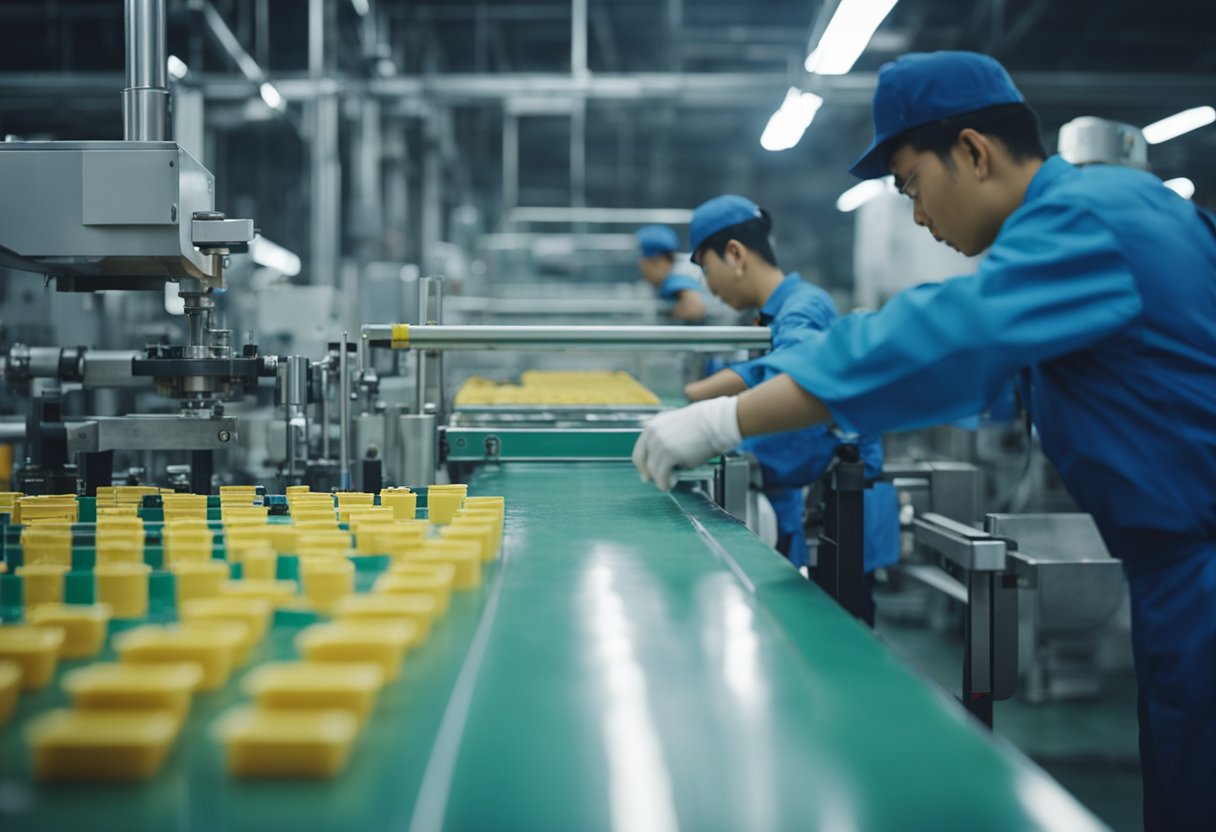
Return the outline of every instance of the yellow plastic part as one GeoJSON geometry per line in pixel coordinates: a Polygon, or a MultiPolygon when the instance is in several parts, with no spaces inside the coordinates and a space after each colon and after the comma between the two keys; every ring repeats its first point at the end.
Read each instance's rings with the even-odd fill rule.
{"type": "Polygon", "coordinates": [[[72,541],[71,527],[65,523],[26,526],[22,529],[20,539],[24,563],[32,565],[47,564],[59,564],[67,566],[71,565],[72,541]]]}
{"type": "Polygon", "coordinates": [[[214,534],[207,528],[185,527],[166,525],[164,533],[164,558],[167,565],[183,561],[205,561],[212,557],[213,552],[214,534]]]}
{"type": "Polygon", "coordinates": [[[16,568],[16,573],[22,580],[23,602],[27,609],[42,604],[61,602],[63,597],[64,577],[69,570],[69,566],[61,564],[41,563],[39,564],[24,564],[16,568]]]}
{"type": "Polygon", "coordinates": [[[225,713],[215,724],[216,734],[226,747],[227,768],[234,777],[332,777],[340,773],[345,766],[358,729],[358,719],[346,710],[269,710],[250,708],[235,708],[225,713]]]}
{"type": "Polygon", "coordinates": [[[183,626],[145,625],[114,635],[112,644],[121,661],[138,664],[157,664],[190,662],[199,665],[203,673],[196,690],[213,690],[223,686],[232,671],[234,647],[231,642],[216,638],[212,631],[183,626]]]}
{"type": "Polygon", "coordinates": [[[57,627],[43,627],[28,625],[0,625],[0,660],[7,660],[16,663],[21,668],[21,690],[34,690],[44,687],[52,679],[65,636],[64,631],[57,627]]]}
{"type": "Polygon", "coordinates": [[[457,406],[502,405],[655,405],[661,403],[656,395],[625,372],[601,371],[544,371],[532,370],[521,373],[519,384],[497,384],[489,379],[474,377],[467,380],[457,392],[454,402],[457,406]]]}
{"type": "Polygon", "coordinates": [[[358,553],[364,555],[386,554],[395,557],[400,557],[423,546],[427,541],[427,529],[425,525],[419,526],[396,523],[384,524],[362,524],[356,533],[358,553]]]}
{"type": "Polygon", "coordinates": [[[484,563],[494,560],[498,554],[498,539],[495,526],[492,522],[488,523],[478,523],[466,518],[454,518],[452,524],[443,528],[441,532],[441,540],[474,541],[479,547],[479,556],[484,563]]]}
{"type": "Polygon", "coordinates": [[[233,668],[243,666],[249,659],[254,643],[249,639],[250,625],[242,621],[231,619],[199,619],[179,622],[176,626],[182,629],[200,633],[226,646],[231,652],[233,668]]]}
{"type": "Polygon", "coordinates": [[[416,518],[417,499],[418,495],[407,488],[400,488],[396,489],[385,489],[380,491],[380,502],[381,506],[389,507],[393,509],[395,519],[400,520],[412,519],[416,518]]]}
{"type": "Polygon", "coordinates": [[[428,493],[427,501],[428,521],[433,524],[443,524],[450,523],[455,513],[461,506],[465,495],[455,491],[435,491],[433,486],[428,493]]]}
{"type": "Polygon", "coordinates": [[[247,652],[263,638],[269,627],[273,613],[273,606],[269,600],[254,598],[217,597],[186,600],[180,606],[178,612],[179,619],[184,623],[215,620],[234,620],[244,622],[248,627],[246,642],[240,650],[247,652]]]}
{"type": "Polygon", "coordinates": [[[65,637],[59,653],[61,659],[91,658],[100,652],[105,640],[108,622],[111,616],[110,608],[104,604],[81,605],[57,604],[44,604],[26,611],[25,620],[29,625],[55,627],[63,630],[65,637]]]}
{"type": "Polygon", "coordinates": [[[376,592],[387,593],[408,593],[421,592],[432,596],[436,600],[438,617],[444,615],[448,609],[455,582],[456,567],[452,564],[413,562],[408,560],[394,564],[388,573],[380,576],[373,587],[376,592]]]}
{"type": "Polygon", "coordinates": [[[297,583],[292,580],[254,580],[225,581],[221,586],[221,596],[241,598],[258,598],[267,600],[278,606],[290,601],[297,595],[297,583]]]}
{"type": "Polygon", "coordinates": [[[354,591],[355,575],[355,568],[352,562],[344,558],[320,557],[302,557],[299,563],[299,571],[303,593],[316,608],[322,611],[329,611],[337,600],[354,591]]]}
{"type": "Polygon", "coordinates": [[[65,673],[61,683],[63,690],[71,696],[74,706],[83,710],[165,711],[175,714],[180,721],[188,711],[192,693],[202,679],[202,668],[196,663],[133,664],[129,663],[95,663],[65,673]]]}
{"type": "Polygon", "coordinates": [[[11,716],[15,707],[21,685],[22,671],[21,667],[17,662],[6,659],[0,659],[0,727],[5,724],[11,716]]]}
{"type": "Polygon", "coordinates": [[[408,620],[419,627],[419,641],[427,639],[432,623],[439,615],[439,605],[434,596],[423,592],[391,593],[353,594],[338,600],[332,609],[335,619],[349,621],[384,621],[408,620]]]}
{"type": "Polygon", "coordinates": [[[372,507],[374,504],[374,494],[366,492],[336,492],[337,505],[339,508],[359,506],[372,507]]]}
{"type": "Polygon", "coordinates": [[[391,348],[396,349],[409,349],[409,323],[392,324],[391,335],[391,348]]]}
{"type": "Polygon", "coordinates": [[[241,557],[243,579],[254,580],[271,581],[275,579],[278,558],[278,554],[271,548],[262,546],[245,549],[241,557]]]}
{"type": "Polygon", "coordinates": [[[254,699],[258,708],[264,710],[314,710],[337,709],[348,711],[362,723],[374,705],[376,695],[384,683],[383,669],[376,663],[343,664],[303,662],[271,662],[260,665],[244,677],[241,688],[254,699]]]}
{"type": "Polygon", "coordinates": [[[33,748],[35,777],[40,780],[73,780],[129,781],[149,779],[159,770],[177,732],[179,720],[171,711],[138,711],[61,709],[48,712],[31,722],[25,735],[33,748]]]}
{"type": "Polygon", "coordinates": [[[503,538],[503,530],[504,520],[502,512],[489,507],[469,506],[466,498],[466,506],[457,511],[453,518],[453,523],[464,521],[476,523],[488,523],[494,527],[494,537],[497,547],[501,549],[503,538]]]}
{"type": "Polygon", "coordinates": [[[255,533],[250,533],[246,527],[238,528],[228,527],[225,531],[225,550],[229,564],[243,563],[248,552],[263,552],[272,557],[277,554],[274,548],[263,535],[255,533]]]}
{"type": "Polygon", "coordinates": [[[472,541],[454,540],[440,540],[430,542],[422,548],[407,555],[406,560],[427,563],[446,563],[456,567],[454,583],[454,590],[470,590],[480,585],[482,566],[480,547],[472,541]]]}
{"type": "Polygon", "coordinates": [[[184,561],[170,564],[169,569],[174,576],[177,602],[179,607],[188,599],[219,596],[222,583],[230,577],[230,567],[225,561],[213,559],[208,560],[184,561]]]}
{"type": "Polygon", "coordinates": [[[289,497],[294,495],[311,493],[311,487],[307,485],[294,485],[286,487],[285,494],[289,497]]]}
{"type": "Polygon", "coordinates": [[[151,567],[144,563],[120,563],[97,564],[94,569],[97,590],[96,595],[97,601],[110,606],[113,617],[121,619],[142,617],[147,614],[149,589],[148,584],[151,567]]]}
{"type": "Polygon", "coordinates": [[[295,639],[295,646],[307,660],[322,662],[374,662],[382,668],[386,680],[394,679],[400,674],[404,652],[420,640],[420,631],[417,625],[404,621],[368,623],[345,621],[311,625],[299,632],[295,639]]]}

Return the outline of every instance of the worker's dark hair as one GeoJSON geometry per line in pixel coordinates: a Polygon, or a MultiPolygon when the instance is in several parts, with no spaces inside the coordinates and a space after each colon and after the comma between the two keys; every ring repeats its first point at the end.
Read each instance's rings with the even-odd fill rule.
{"type": "Polygon", "coordinates": [[[949,167],[953,162],[950,152],[958,140],[959,132],[969,128],[1001,142],[1016,162],[1031,159],[1045,159],[1047,155],[1041,138],[1037,116],[1029,106],[1021,103],[1013,103],[983,109],[939,120],[910,130],[894,144],[893,152],[906,143],[917,153],[929,151],[934,153],[949,167]]]}
{"type": "Polygon", "coordinates": [[[763,260],[774,267],[778,266],[776,256],[769,236],[772,228],[772,220],[767,211],[761,208],[761,216],[721,230],[708,237],[692,255],[693,262],[700,266],[705,251],[712,251],[720,258],[724,257],[727,244],[733,239],[755,253],[763,260]]]}

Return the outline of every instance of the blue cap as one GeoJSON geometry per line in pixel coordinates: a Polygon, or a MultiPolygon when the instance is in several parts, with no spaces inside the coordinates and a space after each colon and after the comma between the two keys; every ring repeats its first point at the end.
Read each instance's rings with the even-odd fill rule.
{"type": "Polygon", "coordinates": [[[722,195],[706,201],[695,209],[690,222],[690,239],[689,250],[695,255],[699,247],[710,237],[720,231],[763,216],[763,212],[758,205],[744,197],[736,195],[722,195]]]}
{"type": "Polygon", "coordinates": [[[873,100],[874,137],[868,148],[850,167],[850,173],[862,179],[878,178],[888,173],[887,160],[897,140],[908,130],[950,117],[1004,104],[1023,103],[1024,98],[1000,63],[988,56],[972,52],[941,51],[909,54],[882,66],[873,100]]]}
{"type": "Polygon", "coordinates": [[[680,250],[680,244],[678,235],[673,229],[664,225],[646,225],[634,232],[642,257],[652,257],[667,253],[675,252],[680,250]]]}

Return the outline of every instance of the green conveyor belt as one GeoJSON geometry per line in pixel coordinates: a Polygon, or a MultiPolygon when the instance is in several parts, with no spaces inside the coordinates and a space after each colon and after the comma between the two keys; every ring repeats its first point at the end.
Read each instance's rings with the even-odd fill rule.
{"type": "MultiPolygon", "coordinates": [[[[0,829],[264,830],[648,830],[1081,830],[1102,828],[1075,800],[1015,750],[985,733],[946,695],[908,670],[889,650],[741,526],[695,493],[664,494],[640,482],[626,463],[515,464],[479,473],[470,492],[507,496],[506,551],[478,592],[455,595],[452,610],[405,666],[404,678],[385,690],[344,774],[326,782],[241,782],[228,779],[208,728],[217,714],[242,697],[237,680],[215,694],[200,695],[165,769],[150,783],[125,786],[47,786],[30,783],[19,728],[28,716],[64,699],[56,688],[22,696],[16,719],[0,732],[0,829]]],[[[299,624],[283,618],[254,661],[291,654],[290,640],[299,624]]]]}

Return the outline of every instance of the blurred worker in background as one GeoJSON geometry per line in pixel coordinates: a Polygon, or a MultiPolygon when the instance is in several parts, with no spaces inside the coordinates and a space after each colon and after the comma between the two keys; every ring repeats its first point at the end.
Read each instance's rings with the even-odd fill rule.
{"type": "Polygon", "coordinates": [[[862,433],[925,427],[978,412],[1012,376],[1047,454],[1081,510],[1092,514],[1111,553],[1122,560],[1130,588],[1134,652],[1138,681],[1145,824],[1149,832],[1212,829],[1216,823],[1216,221],[1148,173],[1121,165],[1091,164],[1078,168],[1059,156],[1046,157],[1036,119],[1003,67],[990,57],[964,51],[907,55],[881,69],[873,102],[874,140],[850,170],[862,180],[892,174],[899,191],[913,200],[914,219],[941,241],[970,256],[988,251],[975,274],[903,291],[876,313],[847,316],[803,346],[770,355],[770,368],[782,374],[738,396],[720,397],[661,415],[647,424],[633,455],[643,475],[668,488],[673,467],[696,465],[752,436],[825,423],[862,433]]]}
{"type": "MultiPolygon", "coordinates": [[[[828,328],[839,316],[833,300],[825,291],[803,279],[798,273],[785,274],[779,267],[770,239],[772,224],[770,215],[746,197],[725,194],[705,202],[694,211],[690,228],[691,260],[702,268],[710,291],[736,310],[757,309],[759,325],[772,329],[771,354],[801,347],[828,328]]],[[[804,487],[820,481],[841,442],[822,425],[790,432],[746,439],[738,449],[756,457],[761,469],[764,492],[777,516],[778,534],[777,549],[799,567],[810,565],[804,522],[805,504],[804,487]]],[[[898,495],[889,483],[875,483],[865,491],[865,618],[873,626],[873,571],[898,561],[898,495]]],[[[759,359],[734,365],[686,386],[685,394],[693,401],[738,394],[778,374],[759,359]]],[[[856,440],[868,481],[880,477],[884,460],[880,436],[867,436],[856,440]]]]}
{"type": "Polygon", "coordinates": [[[670,314],[674,320],[687,323],[702,323],[706,317],[706,306],[699,281],[691,276],[674,272],[676,257],[681,248],[678,236],[674,230],[665,225],[647,225],[638,229],[635,234],[639,250],[639,270],[642,276],[654,289],[657,297],[674,302],[670,314]]]}

